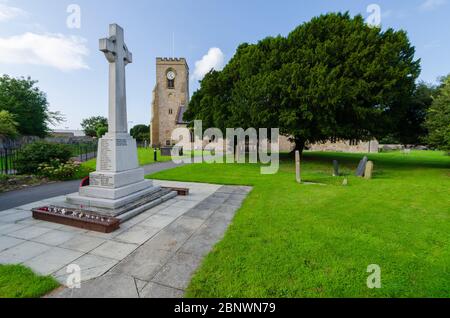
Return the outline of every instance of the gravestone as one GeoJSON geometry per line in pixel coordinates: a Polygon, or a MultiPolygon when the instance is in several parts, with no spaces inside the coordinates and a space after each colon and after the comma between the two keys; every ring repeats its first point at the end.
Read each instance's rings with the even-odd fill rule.
{"type": "Polygon", "coordinates": [[[339,164],[337,160],[334,160],[333,163],[333,176],[336,177],[340,175],[339,168],[339,164]]]}
{"type": "Polygon", "coordinates": [[[356,171],[355,175],[359,177],[363,177],[365,172],[367,163],[368,162],[368,158],[366,155],[360,162],[356,171]]]}
{"type": "Polygon", "coordinates": [[[295,153],[296,172],[296,179],[297,183],[301,183],[302,182],[301,175],[301,162],[300,153],[301,152],[297,151],[295,153]]]}
{"type": "Polygon", "coordinates": [[[104,53],[109,65],[109,129],[107,134],[100,139],[98,149],[97,168],[96,172],[90,174],[90,185],[79,189],[79,193],[67,196],[66,200],[69,204],[114,216],[128,212],[138,206],[141,210],[150,204],[150,196],[154,200],[161,188],[153,186],[153,181],[144,179],[144,170],[140,167],[138,162],[136,141],[129,135],[128,130],[126,94],[125,67],[132,62],[132,54],[128,49],[124,41],[124,30],[116,24],[112,24],[109,29],[111,37],[100,40],[100,51],[104,53]]]}
{"type": "Polygon", "coordinates": [[[374,163],[372,161],[368,161],[366,166],[365,173],[364,177],[367,179],[372,179],[374,167],[374,163]]]}

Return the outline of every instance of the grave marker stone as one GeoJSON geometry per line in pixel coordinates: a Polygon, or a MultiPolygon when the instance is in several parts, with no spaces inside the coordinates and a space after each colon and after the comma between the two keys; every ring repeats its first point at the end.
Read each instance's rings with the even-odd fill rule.
{"type": "Polygon", "coordinates": [[[368,162],[368,158],[366,155],[360,162],[356,171],[355,175],[359,177],[363,177],[365,172],[367,163],[368,162]]]}
{"type": "Polygon", "coordinates": [[[339,164],[337,160],[334,160],[333,163],[333,176],[336,177],[340,175],[339,170],[339,164]]]}
{"type": "Polygon", "coordinates": [[[365,172],[365,176],[364,174],[365,179],[372,179],[373,172],[374,168],[374,163],[372,161],[368,161],[366,167],[365,172]]]}

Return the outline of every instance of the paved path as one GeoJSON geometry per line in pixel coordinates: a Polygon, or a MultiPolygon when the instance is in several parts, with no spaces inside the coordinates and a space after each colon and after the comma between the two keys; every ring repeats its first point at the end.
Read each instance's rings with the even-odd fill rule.
{"type": "MultiPolygon", "coordinates": [[[[71,181],[52,183],[4,193],[0,194],[0,211],[6,210],[31,203],[44,200],[55,197],[69,194],[77,192],[81,181],[77,180],[75,181],[71,181]]],[[[178,167],[183,165],[177,165],[171,161],[169,162],[164,162],[143,166],[146,175],[178,167]]]]}
{"type": "MultiPolygon", "coordinates": [[[[204,257],[222,237],[234,216],[251,189],[250,187],[239,187],[194,183],[186,183],[155,180],[155,184],[165,186],[188,187],[191,191],[189,196],[180,196],[145,212],[123,224],[119,230],[113,233],[105,234],[34,220],[29,209],[30,205],[11,210],[0,212],[0,264],[22,264],[43,275],[52,275],[63,284],[67,283],[69,265],[76,264],[81,270],[81,288],[72,290],[68,289],[59,290],[48,297],[111,298],[153,298],[182,297],[192,275],[201,263],[204,257]]],[[[52,200],[64,200],[63,196],[52,200]]]]}

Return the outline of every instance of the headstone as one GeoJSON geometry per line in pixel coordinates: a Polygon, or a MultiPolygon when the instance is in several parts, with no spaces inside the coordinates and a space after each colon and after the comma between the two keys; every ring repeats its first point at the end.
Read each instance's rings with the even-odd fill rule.
{"type": "Polygon", "coordinates": [[[301,175],[301,162],[300,153],[301,152],[297,151],[295,153],[296,174],[296,179],[297,183],[301,183],[302,182],[301,175]]]}
{"type": "Polygon", "coordinates": [[[343,184],[341,185],[346,186],[348,185],[348,180],[346,177],[343,181],[343,184]]]}
{"type": "Polygon", "coordinates": [[[366,166],[368,161],[368,157],[366,155],[360,162],[356,171],[355,175],[359,177],[363,177],[365,172],[366,166]]]}
{"type": "Polygon", "coordinates": [[[339,164],[337,160],[334,160],[333,163],[333,176],[336,177],[340,175],[339,170],[339,164]]]}
{"type": "Polygon", "coordinates": [[[374,163],[372,161],[368,161],[366,165],[365,173],[364,177],[367,179],[372,179],[373,172],[374,168],[374,163]]]}

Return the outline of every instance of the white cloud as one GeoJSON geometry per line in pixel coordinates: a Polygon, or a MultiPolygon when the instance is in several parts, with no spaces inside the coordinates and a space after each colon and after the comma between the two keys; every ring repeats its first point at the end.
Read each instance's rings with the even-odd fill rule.
{"type": "Polygon", "coordinates": [[[217,48],[210,48],[207,54],[200,60],[195,63],[195,69],[192,77],[196,80],[202,80],[207,73],[213,69],[217,71],[222,70],[225,64],[225,57],[221,49],[217,48]]]}
{"type": "Polygon", "coordinates": [[[426,0],[420,7],[421,10],[433,10],[445,4],[446,4],[447,1],[445,0],[426,0]]]}
{"type": "Polygon", "coordinates": [[[53,67],[63,71],[68,71],[89,68],[84,59],[90,52],[85,45],[86,41],[82,38],[73,36],[65,36],[61,34],[43,34],[43,35],[27,32],[26,34],[4,38],[0,38],[0,63],[9,64],[24,64],[41,65],[53,67]]]}
{"type": "Polygon", "coordinates": [[[27,12],[19,8],[14,7],[10,6],[5,3],[0,3],[0,22],[5,22],[14,19],[18,17],[25,16],[27,15],[27,12]]]}

